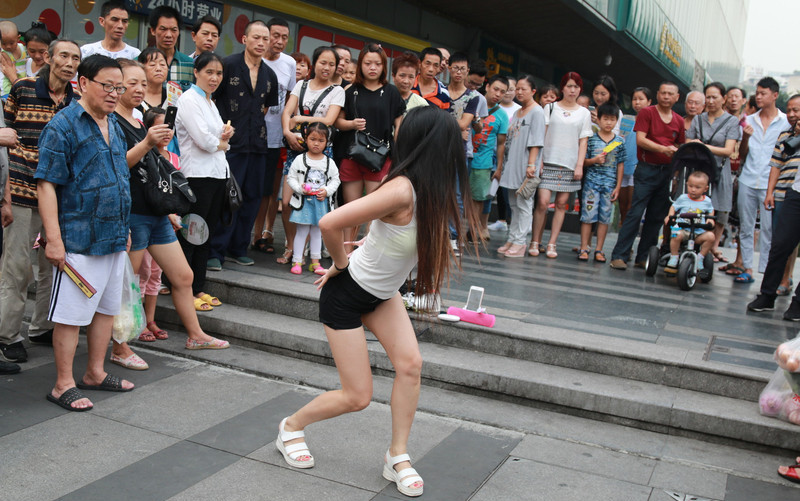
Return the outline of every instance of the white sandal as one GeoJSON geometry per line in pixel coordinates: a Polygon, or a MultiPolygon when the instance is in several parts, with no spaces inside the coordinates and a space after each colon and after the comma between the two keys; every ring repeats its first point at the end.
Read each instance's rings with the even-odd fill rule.
{"type": "Polygon", "coordinates": [[[422,495],[424,486],[412,489],[411,485],[417,482],[423,483],[423,480],[414,468],[406,468],[398,472],[393,468],[397,464],[406,461],[410,461],[410,456],[407,454],[401,454],[394,457],[390,456],[388,449],[385,458],[385,462],[383,470],[383,477],[387,480],[395,482],[399,492],[407,496],[414,497],[422,495]]]}
{"type": "Polygon", "coordinates": [[[276,446],[283,456],[285,460],[290,466],[303,469],[314,467],[314,459],[311,455],[307,445],[304,441],[286,446],[284,442],[300,438],[304,438],[304,431],[296,431],[290,432],[284,430],[284,426],[288,417],[282,420],[279,425],[279,434],[276,442],[276,446]],[[303,456],[308,456],[310,459],[303,461],[296,459],[303,456]]]}

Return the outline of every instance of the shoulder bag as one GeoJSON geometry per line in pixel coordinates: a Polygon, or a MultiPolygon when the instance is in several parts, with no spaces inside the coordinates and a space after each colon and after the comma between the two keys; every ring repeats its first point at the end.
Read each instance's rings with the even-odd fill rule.
{"type": "MultiPolygon", "coordinates": [[[[309,82],[308,80],[303,82],[298,98],[298,108],[300,112],[299,115],[313,117],[321,103],[334,88],[335,86],[331,85],[322,92],[317,98],[311,108],[307,112],[303,102],[304,98],[309,82]]],[[[302,135],[309,122],[301,122],[295,126],[292,130],[293,133],[298,133],[302,135]]],[[[283,140],[284,147],[289,147],[288,143],[284,137],[283,140]]]]}
{"type": "Polygon", "coordinates": [[[225,226],[229,226],[233,221],[233,215],[241,206],[243,202],[243,198],[241,190],[235,178],[228,167],[227,171],[226,186],[223,204],[223,208],[222,221],[225,226]]]}
{"type": "MultiPolygon", "coordinates": [[[[390,146],[389,142],[376,138],[365,131],[355,130],[353,143],[349,147],[347,151],[347,156],[356,162],[367,167],[373,172],[380,172],[385,163],[390,151],[390,146]]],[[[354,108],[356,115],[358,115],[357,106],[358,89],[354,91],[354,108]]]]}

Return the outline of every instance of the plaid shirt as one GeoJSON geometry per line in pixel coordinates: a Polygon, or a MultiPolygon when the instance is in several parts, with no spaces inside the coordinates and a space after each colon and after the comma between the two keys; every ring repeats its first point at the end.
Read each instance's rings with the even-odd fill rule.
{"type": "Polygon", "coordinates": [[[182,91],[186,91],[194,82],[194,59],[191,57],[176,50],[171,63],[169,66],[169,81],[177,82],[181,87],[182,91]]]}

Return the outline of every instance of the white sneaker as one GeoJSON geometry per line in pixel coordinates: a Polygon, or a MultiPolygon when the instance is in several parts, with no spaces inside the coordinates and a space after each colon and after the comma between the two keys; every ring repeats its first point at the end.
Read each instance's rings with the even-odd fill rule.
{"type": "Polygon", "coordinates": [[[455,239],[451,239],[450,241],[451,245],[452,248],[456,257],[460,257],[461,256],[461,252],[458,245],[457,241],[455,239]]]}
{"type": "Polygon", "coordinates": [[[491,231],[506,231],[508,230],[508,226],[506,221],[498,220],[488,225],[488,229],[491,231]]]}

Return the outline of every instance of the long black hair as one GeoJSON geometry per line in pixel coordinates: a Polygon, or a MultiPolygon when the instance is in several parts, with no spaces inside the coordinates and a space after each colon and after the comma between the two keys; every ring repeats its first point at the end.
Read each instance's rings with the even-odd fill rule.
{"type": "MultiPolygon", "coordinates": [[[[416,194],[417,246],[418,255],[416,293],[421,294],[439,291],[442,283],[449,276],[451,263],[456,262],[450,242],[449,224],[453,221],[459,244],[464,242],[461,220],[461,214],[457,203],[456,182],[460,185],[461,193],[470,194],[464,147],[460,127],[448,112],[432,106],[423,106],[412,109],[405,117],[399,129],[392,156],[392,166],[385,181],[401,176],[407,177],[411,182],[416,194]]],[[[472,209],[472,204],[464,204],[465,215],[472,233],[477,234],[477,218],[472,209]]]]}

